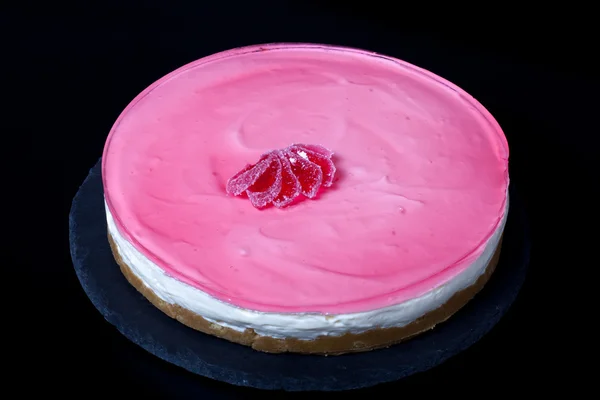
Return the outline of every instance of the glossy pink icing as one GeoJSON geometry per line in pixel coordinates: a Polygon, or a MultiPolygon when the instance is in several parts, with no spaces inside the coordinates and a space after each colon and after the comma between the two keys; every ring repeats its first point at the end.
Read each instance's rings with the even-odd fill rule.
{"type": "Polygon", "coordinates": [[[107,140],[103,160],[103,176],[107,204],[120,232],[142,253],[164,269],[166,273],[221,300],[248,309],[272,312],[350,313],[385,307],[421,295],[462,272],[479,254],[504,215],[508,182],[508,146],[500,127],[484,107],[459,88],[436,75],[399,60],[359,50],[316,45],[276,44],[231,50],[193,62],[164,77],[134,99],[118,119],[107,140]],[[336,182],[312,200],[302,201],[284,209],[255,209],[247,199],[227,195],[225,189],[228,178],[267,151],[299,142],[321,144],[335,152],[336,182]]]}

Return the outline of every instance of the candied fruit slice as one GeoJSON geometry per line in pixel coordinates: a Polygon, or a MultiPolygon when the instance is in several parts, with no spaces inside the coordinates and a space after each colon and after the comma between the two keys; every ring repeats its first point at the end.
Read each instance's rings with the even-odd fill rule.
{"type": "Polygon", "coordinates": [[[320,155],[327,158],[331,158],[334,153],[330,150],[320,145],[308,144],[295,144],[291,146],[295,146],[311,151],[320,155]]]}
{"type": "Polygon", "coordinates": [[[281,208],[290,204],[301,194],[308,198],[315,198],[321,186],[328,187],[332,185],[336,169],[331,159],[333,152],[319,145],[293,144],[285,149],[273,151],[263,154],[257,163],[253,165],[248,165],[228,180],[226,187],[227,193],[237,196],[246,193],[253,206],[260,209],[271,203],[276,207],[281,208]]]}
{"type": "Polygon", "coordinates": [[[268,155],[266,160],[267,166],[265,170],[251,186],[246,191],[247,195],[254,207],[261,208],[272,202],[280,194],[282,187],[282,167],[280,159],[276,154],[273,153],[268,155]]]}
{"type": "Polygon", "coordinates": [[[288,149],[286,149],[284,154],[289,160],[293,174],[297,177],[301,185],[301,191],[303,195],[309,198],[314,198],[316,195],[321,185],[323,178],[323,174],[320,167],[316,164],[288,149]]]}
{"type": "Polygon", "coordinates": [[[243,193],[256,182],[258,178],[262,175],[270,164],[268,160],[269,156],[268,154],[262,156],[260,160],[255,165],[249,164],[243,169],[237,173],[227,182],[226,189],[227,193],[237,196],[243,193]]]}
{"type": "Polygon", "coordinates": [[[316,164],[321,168],[323,176],[322,181],[322,186],[329,187],[332,185],[336,170],[336,167],[330,158],[333,154],[332,152],[321,146],[315,145],[308,145],[298,144],[290,146],[290,151],[316,164]]]}
{"type": "Polygon", "coordinates": [[[274,206],[281,208],[286,206],[292,202],[301,192],[302,188],[300,182],[293,173],[290,162],[283,152],[279,151],[278,154],[281,163],[282,187],[280,193],[273,201],[274,206]]]}

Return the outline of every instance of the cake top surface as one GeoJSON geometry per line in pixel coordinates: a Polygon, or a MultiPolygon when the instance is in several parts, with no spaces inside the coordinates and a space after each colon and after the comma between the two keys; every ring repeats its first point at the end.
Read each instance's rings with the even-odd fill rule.
{"type": "Polygon", "coordinates": [[[354,49],[302,44],[276,44],[231,50],[195,61],[160,79],[134,99],[117,120],[107,140],[103,158],[103,174],[106,202],[120,232],[141,252],[170,275],[225,302],[248,309],[271,312],[303,312],[346,313],[364,311],[396,304],[431,290],[462,272],[482,253],[484,245],[497,228],[505,212],[508,181],[508,146],[499,125],[483,106],[459,88],[436,75],[396,59],[354,49]],[[284,208],[256,209],[247,198],[228,195],[225,188],[229,178],[270,150],[284,148],[293,143],[318,144],[334,151],[335,182],[312,199],[303,199],[284,208]]]}

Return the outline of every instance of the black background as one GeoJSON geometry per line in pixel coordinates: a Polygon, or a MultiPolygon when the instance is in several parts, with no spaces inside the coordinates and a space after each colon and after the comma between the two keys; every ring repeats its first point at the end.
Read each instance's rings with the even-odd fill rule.
{"type": "Polygon", "coordinates": [[[429,390],[478,385],[493,387],[546,387],[557,373],[564,379],[568,370],[558,359],[572,344],[564,339],[571,329],[568,324],[556,323],[556,315],[576,317],[563,299],[572,284],[561,271],[590,263],[588,253],[568,251],[583,244],[585,227],[594,224],[600,154],[597,147],[598,88],[595,30],[587,8],[531,9],[486,3],[457,12],[456,18],[448,9],[433,17],[434,4],[423,4],[428,11],[407,9],[408,5],[377,1],[351,3],[338,1],[260,1],[236,3],[224,0],[216,3],[106,1],[84,6],[31,5],[5,8],[0,15],[6,54],[14,49],[16,56],[2,59],[9,72],[5,87],[12,90],[6,120],[12,122],[3,137],[16,137],[26,151],[13,151],[4,146],[4,154],[15,158],[18,168],[16,188],[28,194],[14,199],[26,212],[8,216],[18,229],[8,247],[33,294],[22,304],[32,303],[17,333],[25,343],[17,372],[35,379],[36,384],[22,386],[22,390],[49,394],[100,395],[126,392],[167,396],[178,387],[207,387],[204,397],[267,395],[201,379],[157,359],[126,340],[93,307],[78,284],[70,259],[68,243],[68,214],[71,200],[88,171],[100,156],[107,133],[123,108],[144,88],[168,72],[211,53],[243,45],[285,41],[327,43],[363,48],[401,58],[453,81],[482,102],[500,122],[510,143],[510,176],[524,200],[532,227],[533,249],[529,276],[516,302],[499,324],[475,346],[435,369],[392,384],[357,392],[376,395],[424,385],[429,390]]]}

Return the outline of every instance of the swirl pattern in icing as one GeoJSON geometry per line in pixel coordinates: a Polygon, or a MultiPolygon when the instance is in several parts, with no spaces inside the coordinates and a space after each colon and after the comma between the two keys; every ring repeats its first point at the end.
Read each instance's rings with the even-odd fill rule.
{"type": "Polygon", "coordinates": [[[504,215],[508,182],[508,146],[499,125],[479,103],[456,86],[426,71],[395,59],[353,49],[313,45],[285,44],[236,49],[198,60],[164,77],[138,96],[119,117],[107,140],[102,164],[106,201],[118,229],[140,252],[164,269],[166,273],[225,302],[248,309],[267,312],[314,312],[338,314],[370,310],[397,304],[427,292],[453,278],[478,257],[504,215]],[[334,151],[337,182],[312,201],[303,201],[284,209],[254,209],[246,199],[226,195],[227,179],[265,152],[299,142],[320,144],[334,151]]]}

